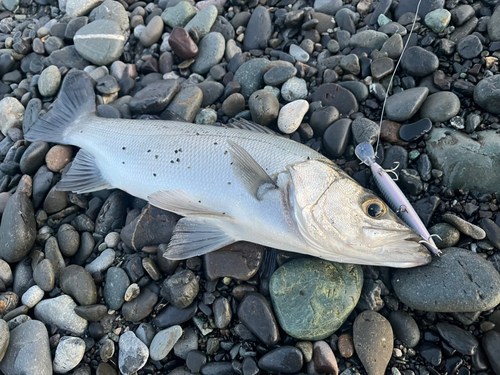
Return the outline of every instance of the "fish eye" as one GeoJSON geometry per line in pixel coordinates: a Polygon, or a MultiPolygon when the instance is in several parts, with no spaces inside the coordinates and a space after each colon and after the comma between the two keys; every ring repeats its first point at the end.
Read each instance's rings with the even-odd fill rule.
{"type": "Polygon", "coordinates": [[[385,204],[381,201],[377,199],[371,199],[363,203],[363,211],[369,216],[373,218],[379,218],[383,216],[386,212],[387,210],[385,204]]]}

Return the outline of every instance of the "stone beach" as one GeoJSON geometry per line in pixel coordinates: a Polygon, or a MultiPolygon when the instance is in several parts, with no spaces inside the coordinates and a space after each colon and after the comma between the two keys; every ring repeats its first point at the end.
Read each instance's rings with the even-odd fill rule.
{"type": "Polygon", "coordinates": [[[500,0],[422,0],[416,16],[418,0],[68,0],[0,0],[0,375],[36,374],[113,375],[188,375],[329,374],[356,375],[500,375],[500,107],[500,0]],[[120,119],[170,119],[172,114],[201,125],[223,125],[235,118],[251,121],[324,154],[361,185],[380,195],[370,172],[353,154],[356,144],[367,141],[376,146],[379,132],[378,162],[387,170],[396,167],[397,182],[444,253],[426,266],[405,269],[337,263],[241,241],[211,253],[184,260],[167,260],[164,255],[179,217],[116,189],[83,194],[59,191],[54,188],[73,163],[78,147],[41,141],[29,142],[24,136],[41,114],[49,112],[69,71],[85,71],[95,90],[98,117],[120,119]],[[380,129],[382,105],[387,94],[387,104],[380,129]]]}

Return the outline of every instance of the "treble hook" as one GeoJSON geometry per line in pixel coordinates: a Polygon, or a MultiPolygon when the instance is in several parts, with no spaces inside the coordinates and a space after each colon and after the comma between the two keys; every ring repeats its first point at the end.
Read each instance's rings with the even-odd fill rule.
{"type": "Polygon", "coordinates": [[[428,245],[426,246],[430,247],[431,251],[438,257],[442,255],[442,251],[440,250],[436,247],[430,242],[427,240],[422,240],[418,242],[425,245],[428,245]]]}

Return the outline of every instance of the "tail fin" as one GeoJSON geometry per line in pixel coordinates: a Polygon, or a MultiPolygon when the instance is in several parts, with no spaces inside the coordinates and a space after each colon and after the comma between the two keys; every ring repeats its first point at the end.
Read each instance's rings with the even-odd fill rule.
{"type": "Polygon", "coordinates": [[[49,112],[41,116],[29,130],[25,135],[25,139],[32,142],[39,140],[50,142],[65,144],[69,144],[66,136],[71,127],[74,122],[83,116],[87,115],[94,114],[96,110],[94,89],[89,77],[82,71],[75,70],[69,72],[64,79],[59,95],[52,108],[49,112]]]}

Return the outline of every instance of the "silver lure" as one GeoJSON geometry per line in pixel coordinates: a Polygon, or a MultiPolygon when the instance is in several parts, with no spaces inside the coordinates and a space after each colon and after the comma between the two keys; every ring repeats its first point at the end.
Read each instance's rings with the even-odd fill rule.
{"type": "Polygon", "coordinates": [[[423,239],[422,243],[433,253],[438,256],[442,253],[437,247],[430,234],[411,204],[394,181],[389,175],[375,160],[375,153],[371,144],[367,142],[362,142],[356,147],[355,152],[358,158],[365,164],[371,168],[372,174],[377,185],[385,199],[393,210],[397,213],[399,217],[420,235],[423,239]]]}

